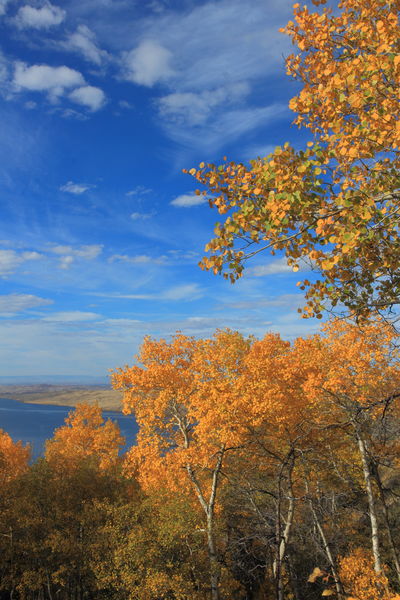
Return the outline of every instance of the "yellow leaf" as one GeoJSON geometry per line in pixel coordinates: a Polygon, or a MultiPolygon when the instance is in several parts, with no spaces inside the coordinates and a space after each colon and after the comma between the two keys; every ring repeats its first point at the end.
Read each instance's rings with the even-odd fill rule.
{"type": "Polygon", "coordinates": [[[324,573],[319,567],[315,567],[313,571],[310,575],[307,581],[311,583],[314,583],[318,577],[320,577],[324,575],[324,573]]]}
{"type": "Polygon", "coordinates": [[[325,589],[322,593],[321,595],[324,596],[330,596],[336,593],[332,590],[330,589],[325,589]]]}

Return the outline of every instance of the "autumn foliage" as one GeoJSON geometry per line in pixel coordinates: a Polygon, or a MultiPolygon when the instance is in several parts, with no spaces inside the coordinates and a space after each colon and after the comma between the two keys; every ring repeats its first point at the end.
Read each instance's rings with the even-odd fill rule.
{"type": "Polygon", "coordinates": [[[4,485],[11,481],[14,478],[19,476],[27,470],[30,457],[30,450],[29,446],[25,446],[20,442],[14,442],[6,432],[0,429],[0,485],[4,485]]]}
{"type": "Polygon", "coordinates": [[[220,166],[202,163],[189,171],[206,190],[199,192],[207,195],[211,206],[228,215],[225,222],[216,226],[214,239],[205,248],[211,253],[200,262],[202,267],[224,275],[232,281],[241,276],[247,260],[262,251],[283,252],[294,271],[305,264],[319,274],[319,279],[301,281],[301,289],[306,289],[306,304],[302,315],[320,317],[324,308],[340,303],[356,315],[366,315],[375,310],[385,309],[399,302],[399,184],[398,180],[400,131],[398,88],[400,72],[400,45],[399,2],[395,0],[342,0],[339,12],[324,7],[322,11],[295,4],[294,19],[282,30],[291,37],[297,51],[286,58],[287,73],[302,85],[300,93],[289,102],[296,116],[294,123],[308,131],[310,140],[302,150],[295,150],[288,142],[265,158],[255,158],[249,165],[227,162],[220,166]]]}
{"type": "Polygon", "coordinates": [[[203,164],[190,172],[210,193],[210,204],[228,217],[218,227],[202,265],[233,280],[242,274],[245,260],[263,250],[282,251],[295,272],[306,260],[320,275],[319,281],[304,281],[307,303],[303,314],[322,317],[322,308],[342,303],[356,318],[331,320],[318,333],[290,341],[273,332],[260,339],[231,330],[218,330],[208,338],[191,337],[179,332],[165,339],[145,338],[134,364],[112,372],[113,387],[123,392],[123,412],[134,415],[139,430],[135,445],[123,451],[124,440],[116,423],[104,419],[99,406],[78,405],[47,443],[43,458],[30,463],[30,449],[0,430],[0,600],[313,600],[330,596],[338,600],[400,600],[400,356],[399,333],[375,312],[399,301],[399,196],[399,0],[343,0],[335,11],[294,6],[294,20],[284,28],[299,50],[286,59],[287,70],[303,87],[289,105],[297,113],[296,124],[307,129],[312,139],[302,151],[285,144],[267,158],[252,160],[250,166],[227,162],[219,167],[203,164]]]}
{"type": "Polygon", "coordinates": [[[124,391],[124,411],[135,415],[139,431],[136,444],[121,455],[122,438],[116,424],[104,420],[97,406],[79,405],[47,443],[45,457],[28,466],[28,451],[3,433],[1,473],[4,483],[0,496],[0,592],[18,599],[103,597],[134,600],[253,600],[318,599],[321,595],[362,600],[394,600],[400,588],[398,509],[399,479],[400,372],[398,334],[384,321],[377,320],[363,325],[342,321],[330,322],[321,333],[289,342],[272,333],[259,340],[230,330],[218,330],[210,338],[194,338],[178,333],[170,339],[145,339],[135,365],[115,370],[113,384],[124,391]]]}
{"type": "Polygon", "coordinates": [[[111,466],[117,462],[119,451],[124,444],[125,439],[121,436],[118,426],[110,420],[105,421],[102,416],[102,411],[98,405],[81,404],[66,418],[65,425],[55,430],[53,439],[47,442],[46,446],[45,457],[50,464],[57,465],[63,469],[76,467],[81,461],[90,460],[97,462],[100,468],[104,469],[111,466]]]}
{"type": "MultiPolygon", "coordinates": [[[[162,485],[170,494],[183,496],[198,516],[204,536],[204,550],[209,558],[210,598],[225,598],[223,582],[229,572],[224,558],[237,544],[236,536],[248,536],[248,555],[237,560],[247,560],[251,569],[251,554],[262,552],[266,563],[257,585],[272,597],[284,598],[289,586],[287,560],[300,529],[313,523],[330,573],[325,593],[345,594],[339,572],[336,545],[347,550],[352,540],[358,541],[356,514],[339,499],[344,490],[359,494],[370,520],[363,525],[373,559],[373,568],[378,581],[386,559],[396,573],[397,555],[388,517],[388,500],[377,491],[382,482],[381,464],[396,470],[397,442],[392,425],[399,422],[398,402],[400,386],[400,371],[396,332],[383,321],[372,322],[362,328],[356,324],[337,321],[326,326],[323,333],[289,343],[272,333],[261,340],[247,339],[233,331],[219,331],[210,339],[195,339],[178,334],[171,341],[146,339],[139,355],[137,365],[115,371],[113,380],[118,389],[123,389],[125,411],[135,413],[140,429],[137,445],[127,454],[127,472],[133,467],[146,491],[152,495],[162,485]],[[338,534],[326,521],[324,505],[329,496],[335,498],[337,518],[346,519],[350,534],[347,543],[333,541],[338,534]],[[234,514],[237,520],[227,539],[226,527],[234,514]],[[252,527],[257,534],[254,542],[252,527]]],[[[245,587],[248,582],[243,572],[238,583],[245,587]]]]}

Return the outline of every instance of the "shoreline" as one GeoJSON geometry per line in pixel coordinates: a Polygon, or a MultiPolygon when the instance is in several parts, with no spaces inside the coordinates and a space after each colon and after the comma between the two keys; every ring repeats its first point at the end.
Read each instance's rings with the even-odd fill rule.
{"type": "Polygon", "coordinates": [[[23,403],[40,404],[60,406],[75,407],[78,403],[85,402],[92,404],[98,403],[103,410],[122,412],[122,392],[110,389],[105,386],[51,385],[45,384],[38,384],[36,385],[0,385],[0,397],[9,398],[23,403]]]}

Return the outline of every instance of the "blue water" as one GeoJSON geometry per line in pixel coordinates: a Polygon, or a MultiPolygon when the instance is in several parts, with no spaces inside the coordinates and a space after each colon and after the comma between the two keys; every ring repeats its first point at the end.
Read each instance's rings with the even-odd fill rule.
{"type": "MultiPolygon", "coordinates": [[[[13,400],[0,398],[0,428],[7,432],[15,442],[19,440],[25,443],[30,442],[32,449],[32,455],[35,459],[43,453],[45,441],[51,438],[55,429],[63,425],[66,417],[73,408],[71,407],[24,403],[13,400]]],[[[122,433],[126,438],[126,449],[134,443],[138,428],[133,416],[126,416],[114,411],[103,411],[104,418],[109,418],[118,423],[122,433]]]]}

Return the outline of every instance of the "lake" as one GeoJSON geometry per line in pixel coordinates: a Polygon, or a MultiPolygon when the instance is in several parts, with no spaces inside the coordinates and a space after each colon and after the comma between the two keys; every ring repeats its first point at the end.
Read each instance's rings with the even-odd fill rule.
{"type": "MultiPolygon", "coordinates": [[[[73,408],[72,407],[24,403],[8,399],[0,398],[0,427],[10,435],[14,441],[20,440],[24,443],[30,443],[32,448],[32,455],[35,459],[43,453],[45,441],[51,438],[55,429],[63,425],[66,417],[73,408]]],[[[121,430],[122,435],[126,437],[127,443],[125,449],[133,444],[138,430],[135,420],[133,416],[127,416],[115,411],[103,411],[103,416],[117,422],[121,430]]]]}

